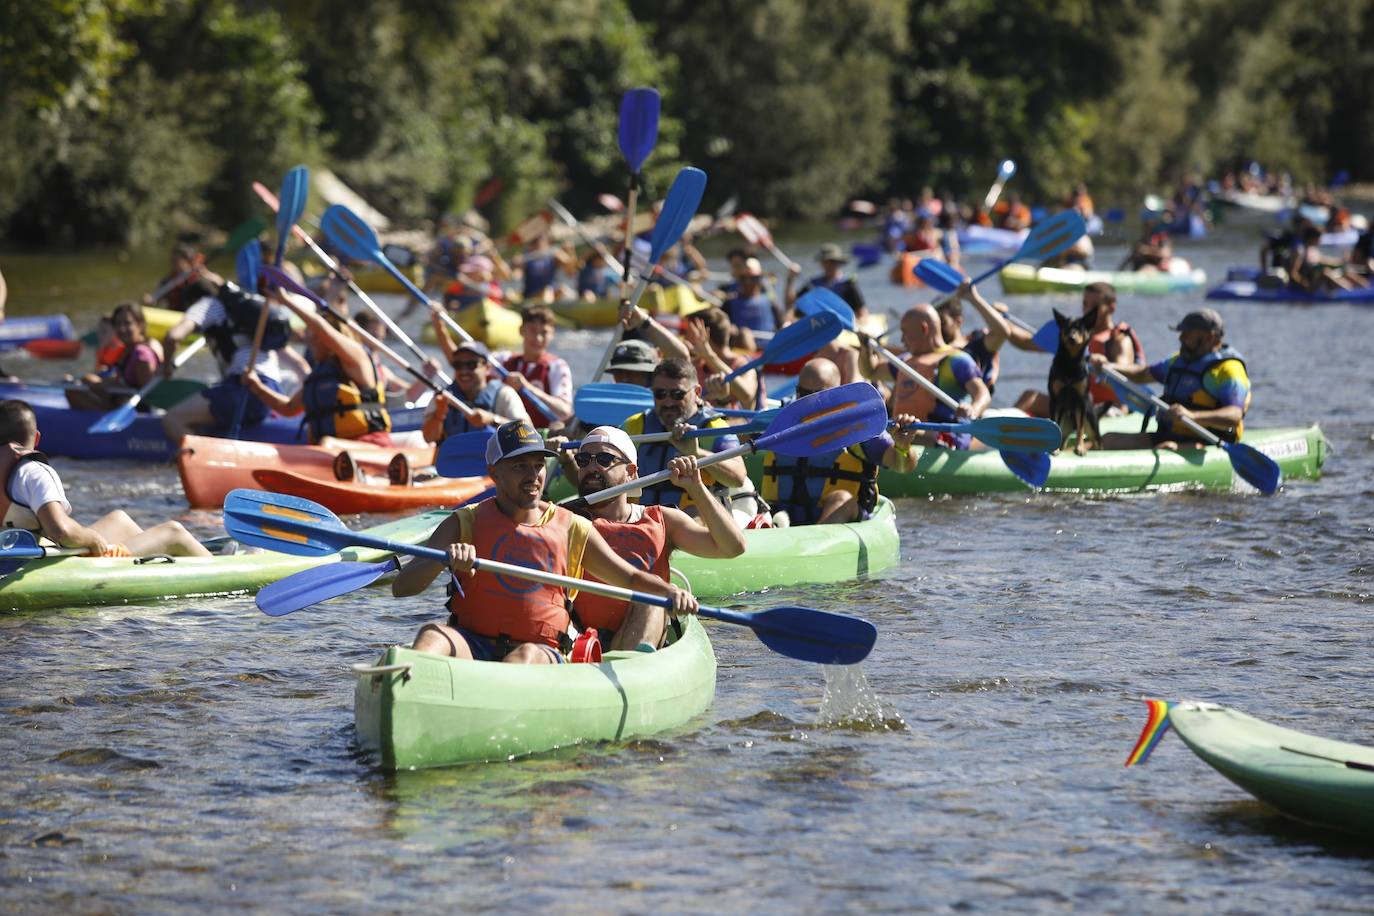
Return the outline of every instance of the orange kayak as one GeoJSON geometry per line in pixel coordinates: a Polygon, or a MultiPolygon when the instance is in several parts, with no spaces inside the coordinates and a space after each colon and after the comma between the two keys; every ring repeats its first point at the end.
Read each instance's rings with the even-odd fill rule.
{"type": "Polygon", "coordinates": [[[258,487],[275,492],[302,497],[315,501],[340,514],[372,513],[406,511],[430,507],[457,506],[492,486],[489,477],[454,478],[436,478],[406,486],[341,481],[312,477],[292,471],[261,469],[252,472],[258,487]]]}
{"type": "Polygon", "coordinates": [[[350,440],[326,439],[319,445],[290,445],[236,440],[214,437],[187,435],[177,456],[178,467],[188,503],[194,508],[220,508],[228,491],[238,488],[262,489],[253,476],[254,471],[262,468],[285,469],[300,475],[334,481],[333,461],[338,452],[349,450],[360,470],[369,475],[386,478],[387,465],[397,453],[405,454],[414,468],[433,464],[434,446],[399,448],[385,448],[350,440]]]}

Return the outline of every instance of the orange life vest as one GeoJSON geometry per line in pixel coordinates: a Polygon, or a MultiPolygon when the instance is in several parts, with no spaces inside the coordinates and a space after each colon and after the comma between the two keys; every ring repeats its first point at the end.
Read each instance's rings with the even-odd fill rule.
{"type": "MultiPolygon", "coordinates": [[[[539,643],[558,648],[567,634],[570,621],[564,588],[479,570],[474,576],[462,580],[460,588],[453,589],[447,605],[459,626],[476,634],[491,638],[507,637],[510,641],[539,643]]],[[[478,557],[539,569],[561,575],[579,577],[589,523],[561,507],[550,503],[536,524],[519,524],[500,510],[494,498],[458,510],[461,540],[474,545],[478,557]]]]}
{"type": "MultiPolygon", "coordinates": [[[[636,568],[648,571],[667,582],[670,574],[666,526],[661,505],[645,506],[639,520],[634,522],[621,522],[598,518],[591,520],[594,526],[617,555],[636,568]]],[[[628,609],[628,602],[580,592],[573,605],[583,627],[616,630],[622,625],[628,609]]],[[[587,578],[598,581],[588,574],[587,578]]]]}
{"type": "MultiPolygon", "coordinates": [[[[894,370],[895,384],[891,401],[891,416],[909,414],[921,421],[927,420],[937,403],[933,395],[902,373],[894,370]]],[[[947,345],[924,355],[907,357],[905,361],[926,379],[934,382],[940,365],[956,348],[947,345]]]]}

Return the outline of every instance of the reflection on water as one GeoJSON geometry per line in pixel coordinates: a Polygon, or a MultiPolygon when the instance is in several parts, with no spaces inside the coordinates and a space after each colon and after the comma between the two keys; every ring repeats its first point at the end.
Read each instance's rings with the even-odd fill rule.
{"type": "MultiPolygon", "coordinates": [[[[1145,768],[1121,767],[1141,726],[1140,696],[1210,699],[1304,730],[1374,745],[1369,609],[1374,593],[1374,411],[1360,376],[1368,315],[1361,309],[1226,305],[1227,337],[1246,354],[1255,384],[1254,426],[1322,423],[1334,447],[1322,482],[1292,482],[1278,498],[1204,492],[1097,497],[1025,494],[902,502],[902,564],[877,581],[809,589],[781,588],[745,601],[752,608],[797,604],[861,614],[879,626],[880,642],[861,668],[827,670],[771,655],[746,628],[708,624],[720,667],[715,706],[684,728],[647,741],[573,748],[508,763],[383,775],[357,751],[348,664],[367,661],[439,615],[439,592],[400,602],[373,588],[277,620],[264,617],[246,599],[1,616],[0,751],[6,777],[0,809],[0,872],[8,910],[155,911],[219,907],[332,912],[408,908],[678,911],[893,909],[1059,910],[1359,909],[1374,897],[1369,847],[1287,822],[1237,789],[1168,736],[1145,768]]],[[[177,516],[202,535],[219,532],[218,514],[186,511],[172,466],[57,461],[81,518],[125,507],[142,521],[177,516]]],[[[1171,351],[1169,324],[1199,303],[1191,297],[1124,297],[1120,308],[1155,356],[1171,351]]],[[[1188,254],[1215,276],[1254,255],[1250,238],[1237,232],[1188,254]]],[[[1007,353],[996,403],[1044,383],[1044,360],[1007,353]]],[[[585,376],[605,334],[560,331],[557,344],[585,376]]],[[[914,301],[871,269],[860,277],[879,311],[914,301]]],[[[1073,300],[1022,296],[1014,308],[1035,325],[1073,300]]],[[[68,366],[16,362],[53,379],[68,366]]]]}

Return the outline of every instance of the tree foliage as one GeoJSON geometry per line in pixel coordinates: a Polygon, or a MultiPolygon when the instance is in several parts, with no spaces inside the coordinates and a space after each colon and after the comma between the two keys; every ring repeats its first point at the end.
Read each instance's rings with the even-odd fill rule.
{"type": "Polygon", "coordinates": [[[1304,180],[1323,180],[1341,168],[1368,179],[1374,162],[1374,0],[1022,0],[762,0],[746,5],[722,0],[357,0],[347,6],[316,0],[0,0],[0,238],[25,244],[157,241],[190,224],[229,226],[258,210],[249,183],[274,180],[296,161],[332,168],[382,210],[413,220],[467,208],[479,186],[498,179],[502,191],[483,208],[498,228],[516,222],[556,192],[575,208],[590,209],[600,191],[624,192],[626,178],[615,135],[619,98],[625,89],[646,84],[662,91],[664,119],[645,175],[651,193],[662,194],[678,166],[690,161],[709,173],[708,205],[737,192],[748,209],[777,215],[818,216],[835,212],[852,194],[910,194],[923,185],[959,194],[981,192],[1004,156],[1018,160],[1020,193],[1053,202],[1075,181],[1087,180],[1097,195],[1134,194],[1199,170],[1205,174],[1252,157],[1304,180]]]}

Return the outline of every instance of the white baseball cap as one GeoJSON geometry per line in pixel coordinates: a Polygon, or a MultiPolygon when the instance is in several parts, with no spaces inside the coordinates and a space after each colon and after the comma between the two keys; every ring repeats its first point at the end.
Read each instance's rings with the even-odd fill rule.
{"type": "Polygon", "coordinates": [[[629,434],[621,428],[604,424],[595,428],[581,438],[582,446],[595,443],[599,443],[607,445],[619,452],[628,462],[637,464],[637,449],[629,434]]]}

